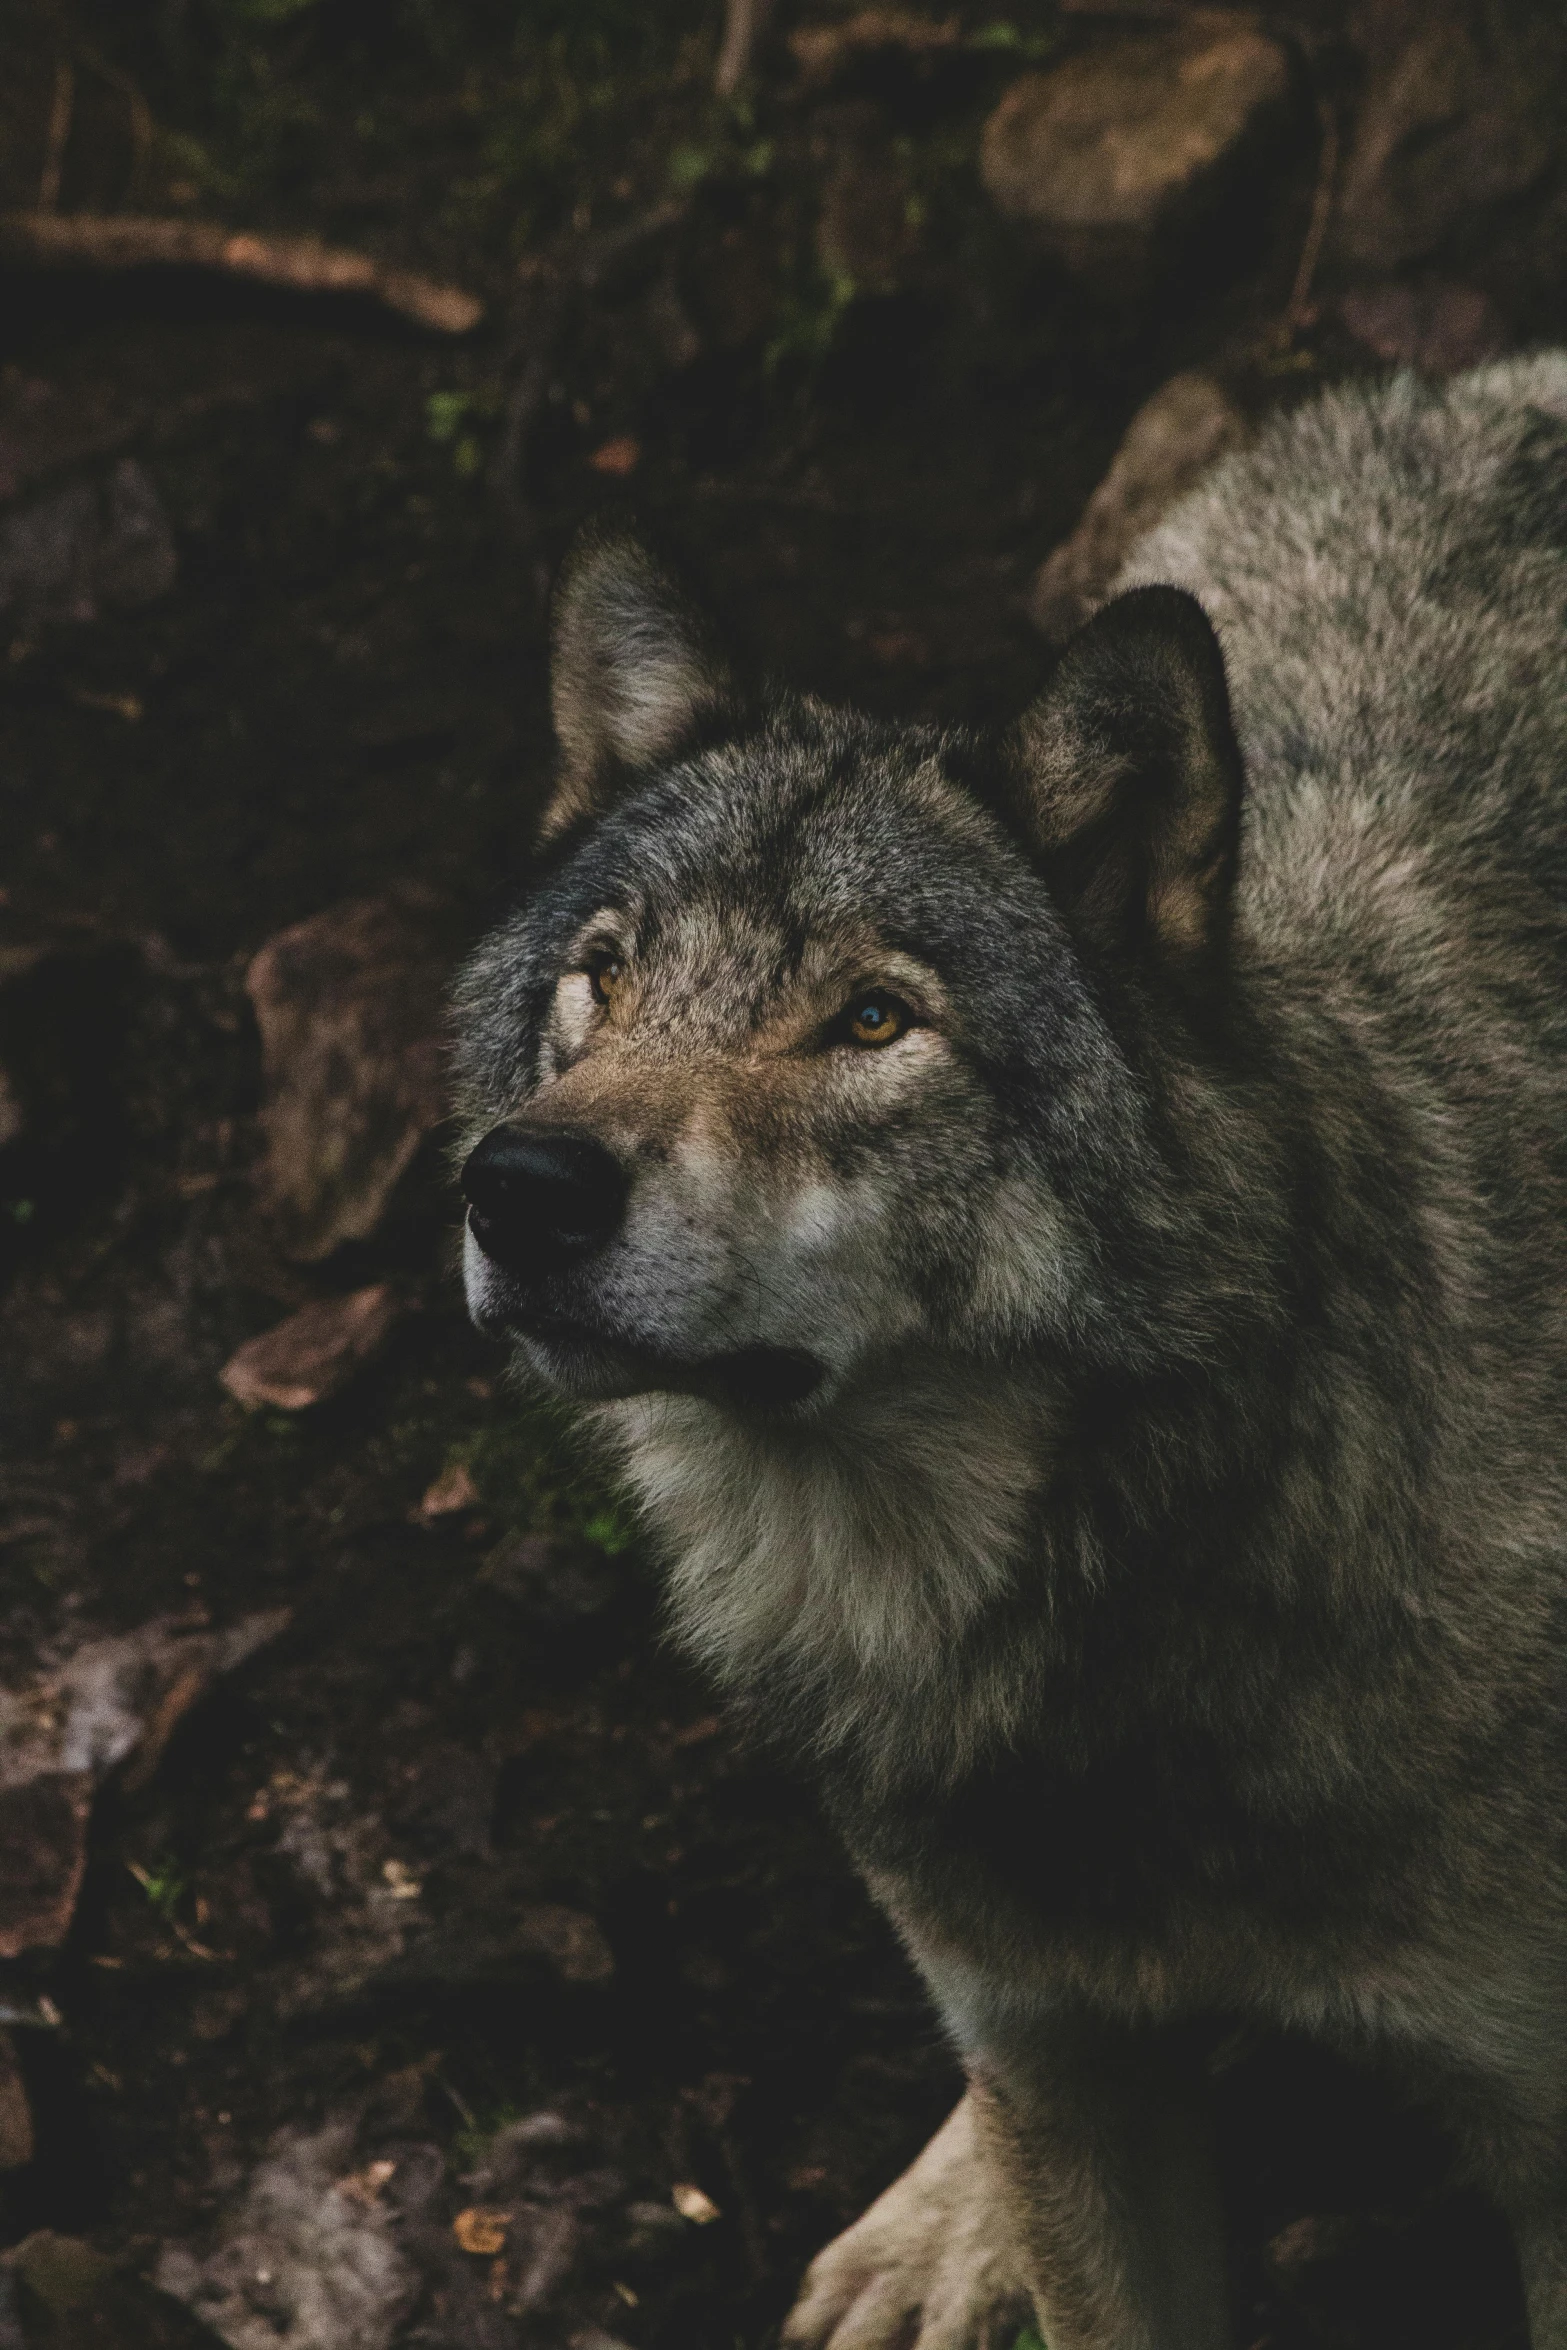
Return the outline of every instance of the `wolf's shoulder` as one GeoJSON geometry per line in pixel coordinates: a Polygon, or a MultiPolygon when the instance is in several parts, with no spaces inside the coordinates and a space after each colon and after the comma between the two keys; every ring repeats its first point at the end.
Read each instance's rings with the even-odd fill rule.
{"type": "Polygon", "coordinates": [[[1402,373],[1382,383],[1339,386],[1272,422],[1253,447],[1226,460],[1136,548],[1120,585],[1165,581],[1193,591],[1215,622],[1225,654],[1250,787],[1250,884],[1265,897],[1282,868],[1356,895],[1355,877],[1439,860],[1524,872],[1557,896],[1567,884],[1567,699],[1558,688],[1567,651],[1567,352],[1548,352],[1490,365],[1439,385],[1402,373]]]}
{"type": "Polygon", "coordinates": [[[1120,585],[1166,580],[1188,587],[1204,601],[1242,663],[1261,642],[1293,641],[1314,630],[1418,625],[1420,610],[1472,601],[1492,605],[1520,565],[1532,579],[1539,562],[1567,569],[1567,354],[1566,350],[1499,362],[1438,385],[1404,372],[1382,382],[1342,385],[1271,421],[1252,448],[1229,456],[1138,545],[1120,585]]]}

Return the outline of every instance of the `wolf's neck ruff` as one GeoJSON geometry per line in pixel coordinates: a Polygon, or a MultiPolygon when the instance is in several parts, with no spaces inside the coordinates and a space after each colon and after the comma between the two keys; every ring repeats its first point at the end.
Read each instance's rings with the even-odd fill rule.
{"type": "Polygon", "coordinates": [[[953,1654],[982,1616],[1015,1594],[1029,1511],[1048,1483],[1059,1404],[1048,1379],[999,1376],[939,1360],[907,1363],[887,1383],[844,1398],[827,1417],[791,1429],[744,1422],[691,1398],[651,1397],[607,1408],[607,1432],[669,1558],[671,1607],[678,1635],[732,1692],[757,1698],[774,1722],[819,1751],[896,1752],[896,1768],[948,1773],[1024,1724],[1025,1692],[989,1683],[967,1719],[935,1693],[950,1688],[953,1654]]]}

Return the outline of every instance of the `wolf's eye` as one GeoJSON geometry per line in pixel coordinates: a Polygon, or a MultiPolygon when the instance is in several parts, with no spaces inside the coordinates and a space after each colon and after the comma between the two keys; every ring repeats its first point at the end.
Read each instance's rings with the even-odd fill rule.
{"type": "Polygon", "coordinates": [[[589,959],[586,968],[593,997],[601,1005],[608,1006],[623,979],[623,967],[619,958],[612,953],[602,952],[589,959]]]}
{"type": "Polygon", "coordinates": [[[844,1034],[856,1045],[876,1047],[889,1044],[905,1032],[913,1017],[908,1006],[891,993],[867,989],[851,1001],[844,1016],[844,1034]]]}

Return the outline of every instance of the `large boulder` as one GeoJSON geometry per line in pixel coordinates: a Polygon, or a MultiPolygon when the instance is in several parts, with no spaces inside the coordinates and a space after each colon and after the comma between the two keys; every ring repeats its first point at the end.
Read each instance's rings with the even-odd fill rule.
{"type": "Polygon", "coordinates": [[[1562,129],[1567,98],[1567,20],[1526,0],[1361,0],[1353,27],[1366,61],[1366,76],[1339,193],[1334,242],[1339,259],[1362,267],[1393,268],[1431,257],[1540,179],[1565,146],[1562,129]]]}
{"type": "Polygon", "coordinates": [[[1216,209],[1263,170],[1289,114],[1293,78],[1286,50],[1246,20],[1203,11],[1183,25],[1129,37],[1020,78],[1006,92],[985,127],[980,155],[983,182],[1002,213],[1026,225],[1038,240],[1071,268],[1128,291],[1139,290],[1157,268],[1174,259],[1216,209]]]}

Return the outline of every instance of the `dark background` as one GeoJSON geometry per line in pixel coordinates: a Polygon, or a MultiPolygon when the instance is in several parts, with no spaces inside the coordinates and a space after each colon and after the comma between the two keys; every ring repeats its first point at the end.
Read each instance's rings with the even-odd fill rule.
{"type": "MultiPolygon", "coordinates": [[[[769,2341],[804,2261],[914,2154],[956,2083],[915,1982],[803,1794],[738,1739],[658,1637],[656,1581],[631,1529],[554,1421],[512,1398],[461,1311],[431,1060],[443,972],[521,886],[549,759],[543,597],[579,521],[626,500],[681,552],[760,663],[826,694],[951,718],[1004,718],[1048,671],[1030,592],[1145,400],[1178,371],[1201,369],[1237,421],[1400,358],[1435,370],[1560,334],[1567,281],[1566,16],[1557,8],[1384,0],[1249,14],[1156,7],[778,5],[733,93],[714,92],[722,7],[632,0],[13,0],[0,11],[0,207],[89,229],[65,257],[8,217],[0,249],[0,1683],[45,1713],[84,1648],[150,1626],[176,1645],[269,1609],[290,1620],[222,1681],[155,1661],[125,1682],[146,1734],[130,1762],[93,1761],[76,1811],[49,1826],[0,1726],[0,1897],[50,1914],[0,1971],[0,2342],[274,2342],[748,2350],[769,2341]],[[1198,193],[1088,259],[997,204],[979,167],[985,123],[1022,76],[1122,43],[1245,23],[1279,44],[1289,91],[1198,193]],[[483,319],[459,335],[423,330],[383,300],[260,285],[231,267],[104,267],[89,224],[116,215],[219,224],[269,237],[283,278],[310,237],[476,296],[483,319]],[[382,1284],[397,1317],[374,1360],[313,1407],[244,1409],[218,1380],[237,1347],[301,1309],[382,1284]],[[359,1236],[301,1244],[268,1111],[295,1083],[326,1223],[359,1177],[322,1172],[335,1134],[401,1116],[421,1147],[359,1236]],[[360,2274],[369,2280],[329,2319],[312,2313],[310,2276],[360,2274]],[[316,928],[255,975],[257,950],[301,921],[316,928]],[[719,2216],[681,2219],[670,2191],[691,2185],[719,2216]]],[[[1443,2187],[1443,2148],[1388,2098],[1291,2051],[1236,2046],[1222,2079],[1242,2344],[1472,2350],[1522,2341],[1509,2256],[1487,2217],[1443,2187]]]]}

